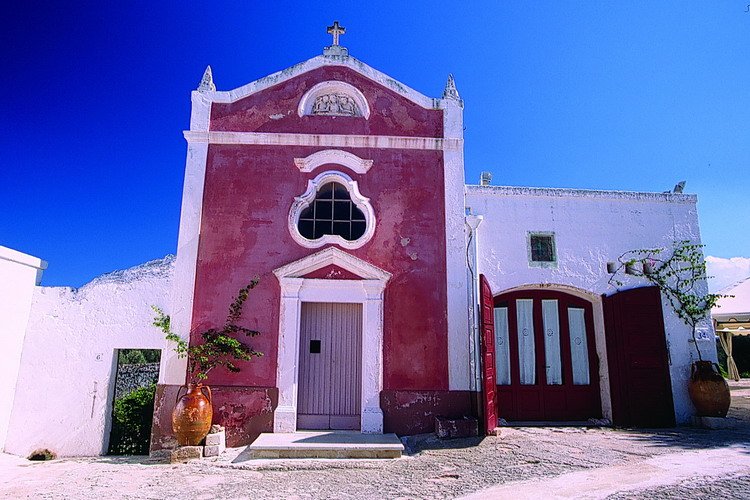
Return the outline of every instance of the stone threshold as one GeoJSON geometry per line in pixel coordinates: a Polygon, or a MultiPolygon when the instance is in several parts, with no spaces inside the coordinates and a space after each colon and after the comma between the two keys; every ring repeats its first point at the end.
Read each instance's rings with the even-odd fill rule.
{"type": "Polygon", "coordinates": [[[611,427],[611,421],[604,419],[593,419],[585,421],[503,421],[500,422],[500,427],[611,427]]]}
{"type": "Polygon", "coordinates": [[[379,458],[400,458],[404,450],[404,446],[395,434],[365,434],[358,431],[302,431],[293,433],[263,433],[251,444],[246,448],[250,458],[356,458],[362,459],[379,458]]]}

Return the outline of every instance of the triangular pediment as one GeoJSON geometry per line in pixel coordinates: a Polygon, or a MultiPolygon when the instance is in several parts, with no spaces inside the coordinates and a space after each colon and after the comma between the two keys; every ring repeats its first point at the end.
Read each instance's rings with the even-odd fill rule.
{"type": "Polygon", "coordinates": [[[324,279],[347,280],[360,280],[364,278],[352,272],[342,268],[334,264],[331,264],[306,274],[302,278],[309,279],[324,279]]]}
{"type": "Polygon", "coordinates": [[[411,88],[381,72],[350,56],[318,56],[288,68],[229,91],[216,91],[203,93],[213,102],[220,103],[233,103],[254,94],[299,76],[307,72],[326,66],[343,66],[393,91],[414,103],[427,109],[438,109],[440,100],[431,98],[411,88]]]}
{"type": "Polygon", "coordinates": [[[277,278],[304,278],[316,271],[332,266],[336,267],[354,275],[359,279],[387,281],[392,276],[388,272],[340,249],[335,247],[329,247],[321,251],[314,253],[303,258],[285,265],[273,271],[277,278]]]}

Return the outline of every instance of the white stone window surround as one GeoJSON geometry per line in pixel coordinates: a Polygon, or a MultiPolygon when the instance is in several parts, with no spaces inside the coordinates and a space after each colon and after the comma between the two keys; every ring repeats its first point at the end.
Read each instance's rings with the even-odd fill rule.
{"type": "Polygon", "coordinates": [[[281,285],[279,330],[277,362],[277,385],[279,392],[278,406],[274,412],[274,432],[295,432],[297,427],[298,380],[301,303],[308,302],[359,303],[363,305],[361,401],[361,433],[383,433],[383,415],[380,405],[380,395],[383,385],[383,299],[385,287],[392,274],[334,247],[323,250],[274,270],[275,274],[281,285]],[[332,264],[361,276],[361,280],[339,280],[302,278],[308,273],[332,264]]]}
{"type": "Polygon", "coordinates": [[[353,85],[340,81],[331,80],[318,83],[308,90],[301,99],[298,106],[298,114],[300,117],[308,115],[313,115],[312,108],[317,98],[323,95],[330,94],[343,94],[351,98],[356,104],[364,119],[369,119],[370,113],[370,107],[363,93],[353,85]]]}
{"type": "Polygon", "coordinates": [[[529,267],[550,268],[557,268],[558,266],[557,251],[555,233],[551,231],[528,231],[526,235],[526,242],[528,261],[529,267]],[[551,237],[552,253],[553,261],[536,261],[532,259],[532,255],[531,240],[532,236],[551,237]]]}
{"type": "Polygon", "coordinates": [[[308,248],[318,248],[328,244],[335,244],[348,249],[355,249],[364,245],[373,237],[376,224],[375,214],[369,199],[360,193],[357,182],[344,173],[332,170],[323,172],[308,182],[307,190],[303,195],[296,197],[291,207],[288,219],[288,229],[293,239],[302,246],[308,248]],[[314,240],[310,240],[301,235],[298,228],[298,224],[301,213],[313,202],[319,189],[329,182],[336,182],[346,188],[353,202],[364,214],[366,227],[364,234],[358,239],[350,241],[340,236],[328,234],[314,240]]]}
{"type": "Polygon", "coordinates": [[[346,151],[335,149],[326,149],[311,154],[304,158],[295,158],[294,162],[301,172],[311,172],[320,166],[327,164],[337,164],[342,165],[350,169],[359,174],[366,174],[373,164],[373,160],[361,158],[354,154],[346,151]]]}

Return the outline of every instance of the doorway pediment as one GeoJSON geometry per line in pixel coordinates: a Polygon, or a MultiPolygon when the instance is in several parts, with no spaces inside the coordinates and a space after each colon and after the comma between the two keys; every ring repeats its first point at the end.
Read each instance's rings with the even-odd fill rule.
{"type": "Polygon", "coordinates": [[[330,247],[278,268],[273,271],[279,280],[286,278],[305,278],[317,271],[327,267],[334,266],[365,280],[376,280],[386,283],[392,275],[384,270],[335,247],[330,247]]]}

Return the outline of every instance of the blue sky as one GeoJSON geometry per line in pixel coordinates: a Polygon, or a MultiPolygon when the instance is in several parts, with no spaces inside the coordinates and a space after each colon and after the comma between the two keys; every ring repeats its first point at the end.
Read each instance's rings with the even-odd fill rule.
{"type": "Polygon", "coordinates": [[[229,90],[314,56],[330,41],[324,28],[336,18],[348,29],[341,41],[354,56],[427,95],[440,96],[448,72],[453,72],[465,104],[467,181],[475,183],[481,170],[493,171],[493,184],[657,191],[669,190],[678,180],[687,180],[686,192],[698,193],[701,227],[707,254],[721,257],[750,256],[748,185],[750,176],[750,15],[746,0],[705,2],[376,2],[92,2],[88,5],[18,2],[0,18],[0,65],[4,72],[0,132],[0,244],[49,260],[43,284],[78,286],[103,273],[175,252],[186,146],[181,132],[189,126],[190,91],[196,87],[207,64],[212,65],[218,90],[229,90]]]}

